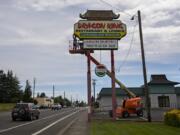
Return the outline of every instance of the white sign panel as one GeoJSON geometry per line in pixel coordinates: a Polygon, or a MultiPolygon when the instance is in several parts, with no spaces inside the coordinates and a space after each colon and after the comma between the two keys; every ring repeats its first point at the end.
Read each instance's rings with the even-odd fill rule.
{"type": "Polygon", "coordinates": [[[104,50],[109,49],[118,49],[118,40],[84,40],[83,48],[86,49],[98,49],[96,50],[103,49],[103,50],[106,49],[104,50]]]}

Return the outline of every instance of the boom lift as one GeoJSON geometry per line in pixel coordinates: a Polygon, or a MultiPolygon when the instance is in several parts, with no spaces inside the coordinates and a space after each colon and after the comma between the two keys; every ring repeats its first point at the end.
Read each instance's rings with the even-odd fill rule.
{"type": "MultiPolygon", "coordinates": [[[[116,109],[116,116],[119,117],[123,117],[125,118],[130,116],[130,114],[137,114],[137,116],[143,116],[143,109],[142,109],[143,107],[141,101],[142,99],[141,98],[136,96],[133,92],[126,88],[124,84],[120,82],[117,78],[115,78],[115,82],[119,85],[121,89],[125,91],[129,97],[129,99],[123,100],[123,102],[122,106],[118,106],[116,109]]],[[[97,65],[101,65],[102,64],[98,62],[94,57],[90,56],[91,61],[95,64],[97,65]]],[[[107,74],[110,78],[112,77],[111,73],[107,68],[107,74]]],[[[112,111],[110,111],[110,116],[112,116],[112,111]]],[[[85,55],[87,56],[86,52],[85,55]]]]}
{"type": "MultiPolygon", "coordinates": [[[[123,117],[125,118],[130,116],[130,114],[137,114],[137,116],[143,116],[143,107],[141,102],[142,100],[141,98],[136,96],[133,92],[126,88],[124,84],[120,82],[117,78],[115,78],[115,82],[119,85],[121,89],[125,91],[129,97],[129,99],[123,100],[123,102],[122,106],[118,106],[116,109],[116,116],[119,117],[123,117]]],[[[88,51],[84,50],[80,47],[76,49],[70,47],[69,52],[73,54],[79,53],[80,54],[85,54],[88,58],[87,52],[88,51]]],[[[90,55],[90,59],[94,64],[99,65],[103,65],[95,59],[95,58],[90,55]]],[[[106,73],[111,79],[112,77],[112,76],[111,72],[107,69],[107,73],[106,73]]],[[[110,116],[112,116],[112,109],[110,112],[110,116]]],[[[90,53],[92,53],[95,51],[91,50],[90,49],[90,53]]]]}

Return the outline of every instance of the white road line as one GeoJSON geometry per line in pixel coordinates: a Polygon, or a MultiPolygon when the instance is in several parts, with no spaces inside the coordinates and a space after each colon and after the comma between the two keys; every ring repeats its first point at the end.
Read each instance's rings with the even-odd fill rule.
{"type": "Polygon", "coordinates": [[[71,126],[77,119],[76,117],[74,120],[70,122],[67,126],[62,129],[57,135],[64,135],[64,134],[71,126]]]}
{"type": "MultiPolygon", "coordinates": [[[[31,122],[25,123],[24,124],[20,124],[21,125],[14,126],[6,129],[0,130],[0,133],[6,132],[19,127],[25,126],[25,125],[28,125],[34,123],[34,122],[38,122],[38,121],[44,120],[44,119],[48,119],[55,116],[60,115],[60,114],[63,114],[67,112],[70,112],[70,111],[67,111],[49,116],[52,116],[44,117],[44,118],[37,120],[31,122]]],[[[72,110],[71,110],[72,111],[72,110]]]]}
{"type": "Polygon", "coordinates": [[[77,112],[74,112],[70,114],[65,116],[66,117],[61,118],[47,126],[40,130],[32,134],[33,135],[37,135],[41,133],[54,125],[63,120],[77,113],[78,112],[80,111],[75,111],[77,112]]]}

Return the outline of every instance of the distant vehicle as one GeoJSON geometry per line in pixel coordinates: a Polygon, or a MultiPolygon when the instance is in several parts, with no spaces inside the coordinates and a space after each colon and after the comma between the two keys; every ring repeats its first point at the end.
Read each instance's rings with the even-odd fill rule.
{"type": "Polygon", "coordinates": [[[33,108],[38,109],[40,109],[40,106],[38,105],[34,105],[33,108]]]}
{"type": "Polygon", "coordinates": [[[59,110],[63,107],[59,104],[55,104],[53,105],[52,105],[51,109],[54,110],[59,110]]]}
{"type": "Polygon", "coordinates": [[[11,114],[13,122],[14,121],[16,121],[16,119],[31,120],[33,120],[33,118],[39,119],[40,112],[33,103],[17,103],[15,107],[13,109],[11,114]]]}

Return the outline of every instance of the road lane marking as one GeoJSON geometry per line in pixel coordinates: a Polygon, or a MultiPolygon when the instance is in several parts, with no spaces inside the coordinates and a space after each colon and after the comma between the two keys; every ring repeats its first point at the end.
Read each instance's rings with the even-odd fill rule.
{"type": "Polygon", "coordinates": [[[61,118],[56,121],[52,123],[40,130],[32,134],[33,135],[37,135],[41,133],[49,128],[53,126],[59,122],[67,118],[68,118],[73,115],[77,113],[78,112],[80,111],[75,111],[77,112],[74,112],[70,114],[65,116],[66,117],[61,118]]]}
{"type": "Polygon", "coordinates": [[[64,135],[64,133],[73,125],[71,124],[75,124],[73,123],[78,119],[76,118],[72,121],[65,127],[57,134],[60,135],[64,135]]]}
{"type": "Polygon", "coordinates": [[[67,111],[60,113],[52,115],[47,117],[41,118],[41,119],[30,122],[29,122],[15,126],[11,127],[6,129],[0,130],[0,133],[6,132],[16,128],[20,127],[31,124],[35,122],[38,122],[45,119],[48,119],[55,116],[63,114],[67,112],[71,112],[72,110],[71,111],[67,111]]]}

